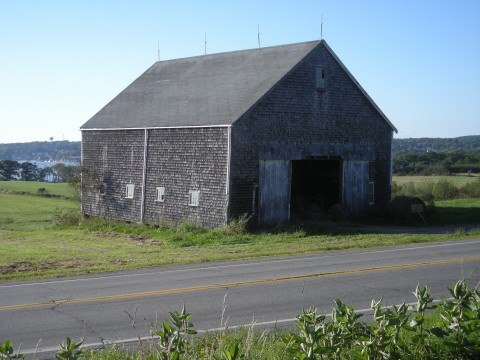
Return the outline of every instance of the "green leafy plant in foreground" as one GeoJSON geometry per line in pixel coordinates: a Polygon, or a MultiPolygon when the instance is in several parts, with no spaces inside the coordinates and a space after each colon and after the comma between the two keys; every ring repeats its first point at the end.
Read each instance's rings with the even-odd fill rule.
{"type": "Polygon", "coordinates": [[[244,359],[245,355],[240,352],[238,343],[234,342],[231,342],[230,344],[225,347],[222,351],[222,360],[237,360],[244,359]]]}
{"type": "Polygon", "coordinates": [[[425,323],[425,315],[427,310],[433,310],[438,306],[431,304],[433,300],[431,296],[430,291],[427,286],[421,288],[417,285],[416,289],[413,293],[417,300],[415,304],[409,308],[413,311],[413,316],[409,324],[407,330],[414,331],[415,335],[413,336],[412,340],[417,346],[417,350],[421,352],[425,350],[425,342],[427,338],[430,333],[424,331],[425,323]]]}
{"type": "Polygon", "coordinates": [[[18,359],[23,359],[25,355],[19,354],[14,354],[13,344],[11,340],[7,339],[4,343],[0,343],[0,358],[1,360],[18,359]]]}
{"type": "Polygon", "coordinates": [[[55,356],[56,360],[76,360],[80,358],[84,351],[80,349],[80,348],[83,343],[83,341],[79,342],[76,342],[72,341],[70,337],[67,337],[65,341],[60,345],[61,349],[57,352],[55,356]]]}
{"type": "Polygon", "coordinates": [[[440,305],[440,315],[444,325],[443,327],[436,327],[431,330],[431,333],[440,338],[455,353],[462,354],[464,358],[480,358],[480,292],[476,290],[469,290],[463,279],[456,283],[452,289],[448,289],[453,299],[444,300],[440,305]]]}
{"type": "Polygon", "coordinates": [[[167,360],[171,360],[180,359],[180,356],[186,352],[186,348],[187,342],[183,335],[192,335],[197,334],[197,331],[193,329],[193,325],[190,321],[191,314],[186,312],[185,305],[180,312],[170,312],[170,319],[172,323],[171,325],[169,321],[165,321],[162,325],[162,329],[155,333],[159,338],[159,344],[160,350],[158,353],[158,359],[167,360]]]}
{"type": "Polygon", "coordinates": [[[327,334],[327,329],[325,320],[327,316],[324,314],[317,317],[317,309],[313,308],[304,309],[297,317],[295,323],[299,333],[288,333],[284,340],[287,344],[287,353],[291,354],[294,359],[303,360],[311,360],[321,358],[323,354],[331,353],[332,349],[327,346],[326,338],[327,334]]]}

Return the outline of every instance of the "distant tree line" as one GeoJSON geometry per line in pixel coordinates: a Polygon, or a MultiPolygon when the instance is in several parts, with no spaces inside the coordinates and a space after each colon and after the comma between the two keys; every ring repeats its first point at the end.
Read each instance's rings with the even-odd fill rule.
{"type": "Polygon", "coordinates": [[[75,142],[65,141],[45,141],[43,142],[11,143],[9,144],[0,144],[0,159],[8,159],[20,161],[52,161],[75,162],[80,162],[81,143],[79,141],[75,142]]]}
{"type": "Polygon", "coordinates": [[[416,138],[394,139],[393,138],[392,149],[394,155],[409,153],[422,153],[434,151],[480,151],[480,135],[474,135],[470,136],[466,136],[453,138],[416,138]]]}
{"type": "MultiPolygon", "coordinates": [[[[44,141],[42,142],[12,143],[8,144],[0,144],[0,159],[8,159],[20,161],[61,161],[66,162],[71,161],[75,161],[79,162],[81,149],[81,142],[61,141],[44,141]]],[[[474,135],[452,138],[415,138],[393,139],[392,150],[394,155],[410,153],[421,153],[435,151],[480,151],[480,135],[474,135]]]]}
{"type": "Polygon", "coordinates": [[[393,173],[399,175],[447,175],[457,173],[480,173],[480,151],[452,151],[448,152],[444,151],[440,152],[430,151],[431,152],[399,154],[394,157],[394,162],[393,173]]]}
{"type": "Polygon", "coordinates": [[[39,168],[36,164],[28,162],[19,162],[15,160],[0,160],[0,181],[7,181],[17,180],[26,181],[37,181],[60,182],[67,182],[70,178],[74,177],[77,172],[78,166],[68,166],[62,163],[58,163],[51,167],[39,168]]]}

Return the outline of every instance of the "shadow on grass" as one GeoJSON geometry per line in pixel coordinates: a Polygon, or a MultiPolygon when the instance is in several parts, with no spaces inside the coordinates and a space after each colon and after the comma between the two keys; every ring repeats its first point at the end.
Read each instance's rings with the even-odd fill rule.
{"type": "Polygon", "coordinates": [[[427,221],[430,223],[437,225],[444,225],[448,224],[453,225],[457,224],[460,225],[467,224],[471,224],[480,225],[480,207],[450,207],[437,207],[433,213],[427,221]]]}
{"type": "Polygon", "coordinates": [[[293,237],[320,236],[324,235],[335,236],[390,233],[394,234],[405,233],[439,234],[460,231],[478,230],[480,227],[480,207],[438,206],[422,215],[424,217],[414,216],[410,220],[392,219],[385,216],[372,216],[362,220],[347,222],[321,221],[294,221],[274,226],[258,226],[251,229],[250,232],[256,235],[279,234],[287,234],[293,237]]]}

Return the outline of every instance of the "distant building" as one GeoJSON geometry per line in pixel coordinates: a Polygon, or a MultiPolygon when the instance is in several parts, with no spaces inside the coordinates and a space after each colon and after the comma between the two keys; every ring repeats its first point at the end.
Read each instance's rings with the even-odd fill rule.
{"type": "Polygon", "coordinates": [[[392,134],[396,129],[362,88],[324,40],[224,53],[157,62],[82,126],[82,164],[95,173],[97,185],[86,187],[82,195],[82,209],[87,214],[128,221],[149,223],[191,221],[210,227],[221,227],[229,220],[247,213],[260,222],[273,223],[286,221],[293,217],[314,216],[327,212],[332,205],[340,204],[344,212],[352,216],[361,216],[368,208],[385,206],[390,199],[392,134]]]}

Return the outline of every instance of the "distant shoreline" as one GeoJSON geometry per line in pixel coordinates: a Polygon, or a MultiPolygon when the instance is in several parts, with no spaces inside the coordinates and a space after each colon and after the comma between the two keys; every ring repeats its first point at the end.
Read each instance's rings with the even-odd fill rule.
{"type": "Polygon", "coordinates": [[[58,161],[46,161],[28,160],[20,160],[19,163],[28,162],[34,164],[39,168],[53,167],[57,164],[62,164],[68,166],[78,166],[81,164],[78,162],[58,161]]]}

